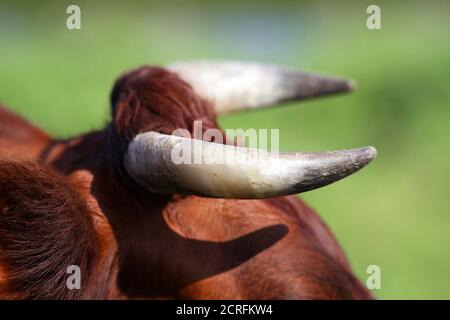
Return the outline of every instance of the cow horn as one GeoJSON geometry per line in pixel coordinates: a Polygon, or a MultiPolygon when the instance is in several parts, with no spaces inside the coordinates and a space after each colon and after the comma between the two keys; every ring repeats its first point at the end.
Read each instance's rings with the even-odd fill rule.
{"type": "Polygon", "coordinates": [[[204,61],[192,62],[177,62],[166,67],[176,73],[184,80],[190,84],[199,95],[213,102],[215,110],[218,115],[273,105],[282,102],[298,100],[331,94],[350,91],[354,88],[354,84],[351,80],[307,73],[281,66],[251,62],[223,61],[204,61]]]}
{"type": "Polygon", "coordinates": [[[200,195],[210,197],[251,199],[256,198],[265,198],[299,193],[314,189],[334,182],[354,173],[370,162],[376,155],[376,148],[370,147],[328,152],[308,153],[304,152],[292,153],[276,153],[255,149],[219,144],[171,135],[167,135],[155,132],[146,132],[135,137],[129,145],[125,159],[125,167],[130,176],[139,184],[152,192],[168,194],[175,193],[200,195]],[[178,156],[188,154],[192,150],[192,154],[187,157],[188,161],[180,162],[178,156]]]}

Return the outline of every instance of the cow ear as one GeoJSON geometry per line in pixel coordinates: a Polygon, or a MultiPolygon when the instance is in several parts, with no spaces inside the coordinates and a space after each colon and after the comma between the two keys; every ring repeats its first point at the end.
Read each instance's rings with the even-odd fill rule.
{"type": "Polygon", "coordinates": [[[113,89],[111,95],[111,105],[112,125],[114,133],[123,141],[127,143],[133,139],[138,134],[147,130],[150,123],[150,115],[147,109],[143,107],[143,102],[137,91],[132,88],[124,86],[119,79],[113,89]]]}
{"type": "Polygon", "coordinates": [[[115,117],[118,109],[119,109],[121,101],[127,96],[126,87],[126,75],[124,75],[119,78],[115,82],[110,94],[111,113],[113,120],[115,117]]]}
{"type": "Polygon", "coordinates": [[[111,113],[112,123],[115,133],[117,133],[121,136],[127,123],[129,122],[131,109],[132,109],[130,105],[132,98],[131,93],[127,90],[126,81],[126,76],[121,76],[115,83],[112,90],[110,95],[111,113]]]}
{"type": "Polygon", "coordinates": [[[69,176],[69,180],[75,188],[75,189],[83,199],[87,206],[89,211],[92,216],[94,228],[99,236],[99,241],[104,243],[110,244],[115,242],[111,226],[109,225],[108,221],[103,212],[96,198],[92,194],[92,187],[93,177],[92,173],[86,170],[77,170],[69,176]]]}
{"type": "Polygon", "coordinates": [[[74,172],[69,176],[69,178],[70,182],[75,186],[77,190],[82,191],[80,192],[84,194],[86,193],[90,193],[93,177],[92,173],[86,170],[78,170],[74,172]]]}

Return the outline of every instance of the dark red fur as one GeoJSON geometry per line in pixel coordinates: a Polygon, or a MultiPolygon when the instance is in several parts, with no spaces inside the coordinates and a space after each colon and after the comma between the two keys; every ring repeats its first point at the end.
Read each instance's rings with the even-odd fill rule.
{"type": "Polygon", "coordinates": [[[68,290],[66,286],[67,275],[66,270],[69,265],[77,265],[85,272],[82,278],[82,285],[86,285],[88,279],[87,275],[91,273],[98,248],[92,221],[92,216],[87,206],[86,201],[76,190],[66,177],[61,176],[49,169],[30,162],[17,162],[9,160],[0,160],[0,259],[8,279],[6,286],[0,288],[0,292],[13,296],[30,299],[71,299],[84,297],[89,292],[77,290],[68,290]]]}
{"type": "Polygon", "coordinates": [[[49,135],[14,113],[8,110],[0,104],[0,155],[4,157],[6,156],[28,160],[36,161],[40,158],[41,154],[51,142],[51,139],[49,135]]]}
{"type": "MultiPolygon", "coordinates": [[[[65,141],[55,142],[48,149],[44,160],[66,176],[83,169],[93,175],[89,193],[98,204],[98,212],[106,217],[114,232],[114,237],[108,238],[97,228],[89,229],[89,218],[76,195],[79,188],[61,182],[61,189],[68,190],[63,196],[56,191],[52,197],[69,198],[75,203],[74,210],[57,209],[63,220],[85,237],[99,238],[104,243],[101,256],[118,257],[109,259],[108,274],[115,274],[117,287],[109,282],[103,297],[187,298],[192,299],[208,298],[251,299],[279,298],[300,299],[337,299],[370,298],[370,294],[353,275],[345,256],[331,233],[315,212],[296,197],[286,197],[264,200],[239,200],[209,199],[190,196],[151,194],[132,181],[123,168],[122,160],[128,144],[136,134],[151,130],[169,134],[180,127],[192,131],[194,120],[203,120],[203,130],[218,127],[211,106],[195,94],[190,86],[171,73],[161,68],[144,67],[121,76],[111,92],[112,123],[104,130],[65,141]]],[[[68,259],[80,257],[80,248],[96,251],[94,247],[82,240],[69,244],[73,250],[68,259]]],[[[32,197],[40,193],[39,187],[27,189],[24,184],[17,192],[11,179],[5,190],[27,194],[32,197]]],[[[53,227],[42,218],[35,221],[41,229],[53,227]]],[[[15,259],[9,259],[5,266],[13,265],[15,259]]],[[[57,241],[58,236],[64,240],[62,233],[49,241],[57,241]]],[[[90,282],[84,290],[93,290],[90,282]]],[[[49,172],[47,176],[56,179],[53,172],[49,172]]],[[[43,246],[48,245],[42,238],[39,242],[43,246]]],[[[33,238],[25,233],[26,242],[33,238]]],[[[45,181],[46,174],[37,175],[45,181]]],[[[13,175],[9,170],[2,175],[13,175]]],[[[3,235],[0,230],[0,242],[3,235]]],[[[100,277],[101,273],[92,277],[100,277]]]]}
{"type": "Polygon", "coordinates": [[[202,121],[203,130],[217,127],[212,107],[193,92],[192,88],[186,83],[180,80],[175,74],[168,72],[164,68],[150,67],[143,67],[123,75],[116,81],[110,96],[112,115],[112,120],[108,129],[109,157],[108,162],[115,165],[115,170],[121,170],[123,154],[132,138],[140,133],[153,130],[161,133],[170,134],[178,128],[184,128],[193,132],[194,121],[198,120],[202,121]]]}

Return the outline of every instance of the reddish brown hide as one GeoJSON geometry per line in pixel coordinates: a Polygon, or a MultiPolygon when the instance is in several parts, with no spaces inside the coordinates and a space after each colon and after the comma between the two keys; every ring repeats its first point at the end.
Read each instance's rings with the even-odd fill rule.
{"type": "Polygon", "coordinates": [[[203,120],[203,130],[217,126],[211,106],[195,94],[190,86],[162,68],[143,67],[122,76],[116,83],[111,94],[112,120],[107,129],[65,141],[52,141],[42,132],[4,111],[0,118],[0,128],[15,121],[15,131],[7,135],[1,130],[1,153],[8,144],[20,144],[20,153],[30,159],[41,159],[41,164],[13,162],[8,157],[0,162],[1,193],[0,206],[0,296],[10,298],[174,298],[199,299],[364,299],[372,297],[352,273],[346,258],[333,236],[315,212],[295,196],[258,200],[211,199],[192,196],[152,194],[134,183],[125,172],[122,160],[128,144],[136,134],[151,130],[169,134],[176,128],[185,128],[192,131],[194,120],[203,120]],[[82,288],[75,292],[66,288],[64,278],[66,267],[72,264],[80,265],[83,273],[82,288]],[[26,268],[36,262],[36,250],[47,260],[35,268],[26,268]]]}
{"type": "Polygon", "coordinates": [[[17,115],[8,110],[0,104],[0,155],[3,157],[8,157],[16,159],[28,160],[32,160],[36,161],[46,146],[51,142],[51,138],[44,132],[17,115]]]}

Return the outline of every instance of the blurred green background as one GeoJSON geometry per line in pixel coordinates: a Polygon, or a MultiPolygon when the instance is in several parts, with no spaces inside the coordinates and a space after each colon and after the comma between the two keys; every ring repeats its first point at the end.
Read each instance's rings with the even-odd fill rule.
{"type": "Polygon", "coordinates": [[[379,265],[382,273],[382,289],[373,291],[381,299],[450,298],[450,142],[450,6],[448,2],[379,1],[375,2],[295,1],[252,2],[222,1],[123,2],[62,1],[48,2],[3,0],[0,4],[0,101],[33,121],[56,136],[65,137],[101,127],[109,120],[108,94],[114,80],[120,73],[143,64],[163,64],[174,61],[204,58],[258,60],[294,66],[306,70],[347,76],[358,81],[358,90],[352,94],[286,105],[282,107],[224,117],[220,122],[226,128],[280,128],[281,149],[314,151],[373,145],[379,150],[378,158],[366,169],[348,179],[325,188],[302,195],[329,224],[348,254],[356,274],[365,282],[367,265],[379,265]],[[66,7],[74,3],[81,6],[82,30],[66,30],[66,7]],[[366,8],[370,3],[381,6],[382,30],[368,30],[366,8]]]}

